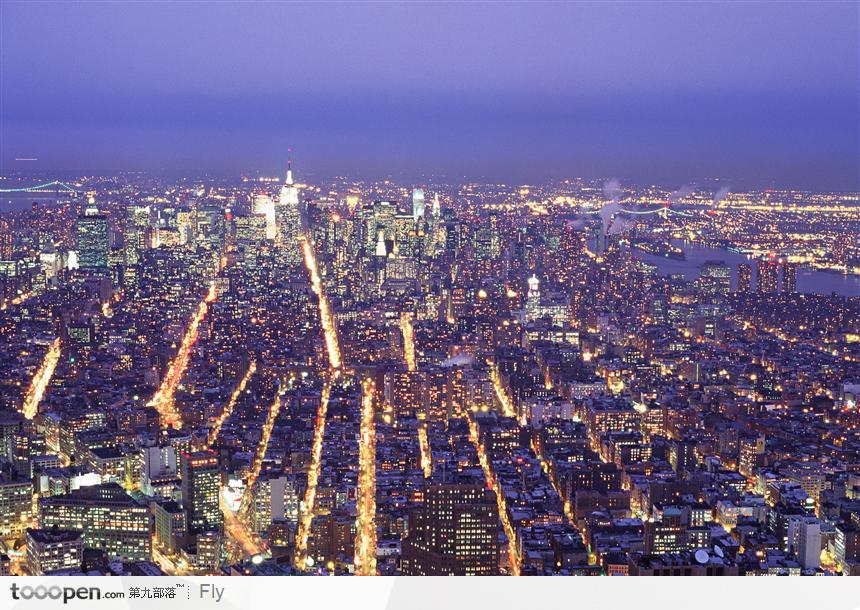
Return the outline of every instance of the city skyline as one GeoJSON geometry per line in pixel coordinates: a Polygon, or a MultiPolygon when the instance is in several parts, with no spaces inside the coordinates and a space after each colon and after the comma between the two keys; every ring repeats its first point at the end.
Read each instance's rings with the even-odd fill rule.
{"type": "MultiPolygon", "coordinates": [[[[270,580],[247,596],[247,581],[201,580],[224,576],[543,576],[516,584],[473,579],[451,606],[548,604],[556,582],[590,605],[588,576],[860,576],[860,4],[789,2],[359,2],[26,3],[10,0],[0,7],[0,576],[11,576],[11,599],[219,604],[289,590],[292,603],[329,606],[342,579],[270,580]],[[296,595],[295,583],[317,583],[311,601],[296,595]],[[84,576],[94,587],[59,586],[84,576]]],[[[780,587],[783,603],[761,579],[745,579],[770,605],[836,607],[845,578],[806,579],[780,587]],[[798,582],[828,587],[800,596],[798,582]]],[[[349,606],[422,607],[439,601],[407,587],[385,598],[364,590],[349,606]]],[[[679,604],[635,587],[598,585],[594,606],[617,603],[616,588],[660,608],[679,604]]],[[[712,600],[732,607],[757,599],[730,578],[712,600]]]]}

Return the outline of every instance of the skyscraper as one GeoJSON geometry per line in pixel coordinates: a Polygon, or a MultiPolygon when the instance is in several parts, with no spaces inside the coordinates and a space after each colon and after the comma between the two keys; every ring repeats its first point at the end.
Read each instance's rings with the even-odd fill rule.
{"type": "Polygon", "coordinates": [[[737,273],[737,286],[736,291],[740,293],[750,293],[752,286],[752,268],[748,263],[743,263],[738,266],[737,273]]]}
{"type": "Polygon", "coordinates": [[[479,485],[431,485],[427,490],[425,504],[415,515],[415,524],[402,543],[402,572],[407,575],[492,575],[498,573],[499,553],[498,530],[498,509],[494,493],[479,485]]]}
{"type": "Polygon", "coordinates": [[[777,293],[779,284],[778,279],[779,262],[772,257],[759,259],[757,266],[757,291],[760,293],[777,293]]]}
{"type": "Polygon", "coordinates": [[[412,194],[412,211],[413,219],[416,221],[425,216],[425,201],[424,190],[415,187],[412,194]]]}
{"type": "Polygon", "coordinates": [[[288,161],[288,165],[285,183],[281,188],[279,201],[275,208],[275,220],[277,232],[276,243],[280,248],[284,259],[288,264],[300,264],[302,260],[302,254],[299,239],[301,232],[301,216],[298,189],[294,184],[291,167],[291,161],[288,161]]]}
{"type": "Polygon", "coordinates": [[[0,219],[0,260],[11,260],[13,252],[13,237],[11,227],[8,222],[0,219]]]}
{"type": "Polygon", "coordinates": [[[730,291],[730,269],[722,260],[710,260],[704,262],[700,268],[699,283],[703,292],[712,295],[730,291]]]}
{"type": "Polygon", "coordinates": [[[785,261],[781,263],[782,271],[782,282],[781,287],[783,293],[797,293],[797,264],[789,261],[785,261]]]}
{"type": "Polygon", "coordinates": [[[78,264],[81,269],[89,271],[105,271],[108,266],[109,238],[108,233],[108,221],[107,216],[100,214],[95,205],[94,199],[91,197],[87,208],[84,214],[78,217],[76,228],[76,235],[78,264]]]}
{"type": "Polygon", "coordinates": [[[222,522],[218,496],[221,482],[218,466],[217,454],[212,451],[180,453],[182,502],[187,515],[187,528],[192,532],[200,531],[219,527],[222,522]]]}

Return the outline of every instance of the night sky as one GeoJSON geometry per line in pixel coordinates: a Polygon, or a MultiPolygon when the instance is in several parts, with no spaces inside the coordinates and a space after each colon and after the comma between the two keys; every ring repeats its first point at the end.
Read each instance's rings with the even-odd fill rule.
{"type": "Polygon", "coordinates": [[[26,3],[3,0],[0,10],[0,74],[2,78],[2,171],[91,171],[146,170],[279,173],[292,146],[299,173],[416,177],[423,174],[529,182],[551,177],[607,177],[675,184],[720,178],[746,185],[780,185],[839,190],[860,189],[860,13],[859,3],[517,3],[330,4],[270,3],[26,3]],[[37,157],[37,162],[14,161],[15,157],[37,157]]]}

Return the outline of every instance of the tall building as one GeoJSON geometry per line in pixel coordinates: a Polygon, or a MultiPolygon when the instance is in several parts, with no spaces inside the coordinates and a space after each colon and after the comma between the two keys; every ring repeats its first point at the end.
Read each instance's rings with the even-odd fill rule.
{"type": "Polygon", "coordinates": [[[526,319],[527,321],[535,319],[539,316],[539,312],[541,303],[540,290],[540,280],[533,274],[528,280],[528,290],[526,302],[526,319]]]}
{"type": "Polygon", "coordinates": [[[294,184],[291,167],[291,161],[288,161],[288,165],[285,183],[281,188],[279,201],[275,208],[276,236],[276,243],[280,248],[284,259],[287,263],[296,265],[301,264],[302,260],[301,246],[299,240],[301,233],[301,216],[298,189],[294,184]]]}
{"type": "Polygon", "coordinates": [[[0,538],[13,538],[19,536],[25,528],[31,517],[33,493],[33,483],[29,478],[17,477],[0,472],[0,538]]]}
{"type": "Polygon", "coordinates": [[[778,261],[772,258],[760,258],[757,264],[757,291],[760,293],[777,293],[779,284],[778,277],[779,264],[778,261]]]}
{"type": "Polygon", "coordinates": [[[94,199],[90,198],[88,206],[84,214],[78,217],[76,228],[76,248],[79,266],[82,270],[91,271],[106,271],[108,266],[109,237],[107,216],[100,214],[94,203],[94,199]]]}
{"type": "Polygon", "coordinates": [[[12,259],[13,251],[13,236],[10,224],[6,221],[0,219],[0,260],[8,261],[12,259]]]}
{"type": "Polygon", "coordinates": [[[148,248],[148,240],[152,231],[152,212],[150,206],[143,206],[133,205],[126,208],[127,219],[126,223],[125,244],[125,259],[127,265],[137,265],[140,259],[140,251],[148,248]]]}
{"type": "Polygon", "coordinates": [[[811,515],[793,515],[789,517],[787,536],[787,549],[795,554],[799,562],[804,569],[817,569],[820,564],[820,557],[822,548],[821,539],[821,522],[815,517],[811,515]]]}
{"type": "Polygon", "coordinates": [[[39,527],[46,529],[53,528],[83,531],[84,547],[101,550],[110,558],[117,557],[129,561],[149,561],[151,554],[151,517],[149,507],[136,501],[115,482],[83,487],[66,494],[39,498],[39,527]]]}
{"type": "Polygon", "coordinates": [[[255,196],[253,207],[253,213],[257,215],[261,215],[265,217],[266,221],[266,234],[265,236],[267,240],[275,240],[276,234],[275,207],[271,197],[265,194],[259,194],[255,196]]]}
{"type": "Polygon", "coordinates": [[[201,531],[219,527],[222,523],[222,516],[219,505],[219,495],[221,484],[217,455],[214,451],[200,451],[180,454],[182,503],[187,515],[187,526],[190,532],[201,531]]]}
{"type": "Polygon", "coordinates": [[[415,512],[415,522],[406,538],[402,541],[402,572],[406,575],[492,575],[498,573],[499,553],[497,504],[493,493],[480,485],[445,484],[428,486],[424,506],[415,512]]]}
{"type": "Polygon", "coordinates": [[[737,269],[737,286],[736,291],[740,293],[747,293],[751,292],[752,286],[752,266],[746,263],[741,263],[737,269]]]}
{"type": "Polygon", "coordinates": [[[413,220],[417,221],[425,216],[425,197],[423,189],[415,188],[412,193],[412,212],[413,220]]]}
{"type": "Polygon", "coordinates": [[[797,293],[797,264],[789,261],[785,261],[781,263],[782,273],[782,280],[781,287],[783,293],[797,293]]]}
{"type": "Polygon", "coordinates": [[[730,269],[723,261],[715,260],[704,261],[700,268],[699,284],[704,293],[713,295],[721,293],[727,293],[730,289],[730,269]]]}

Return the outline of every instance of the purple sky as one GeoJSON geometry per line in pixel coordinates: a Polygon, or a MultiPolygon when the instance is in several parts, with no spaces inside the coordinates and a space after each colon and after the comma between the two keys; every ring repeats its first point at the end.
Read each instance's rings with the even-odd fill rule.
{"type": "Polygon", "coordinates": [[[299,167],[316,175],[343,173],[370,175],[434,173],[522,181],[574,176],[618,176],[627,180],[679,183],[718,177],[746,184],[776,184],[860,190],[860,10],[857,3],[471,3],[374,4],[228,3],[28,3],[5,0],[0,5],[0,86],[2,90],[2,170],[175,170],[183,172],[279,172],[291,146],[299,167]],[[15,162],[15,157],[38,157],[38,162],[15,162]]]}

